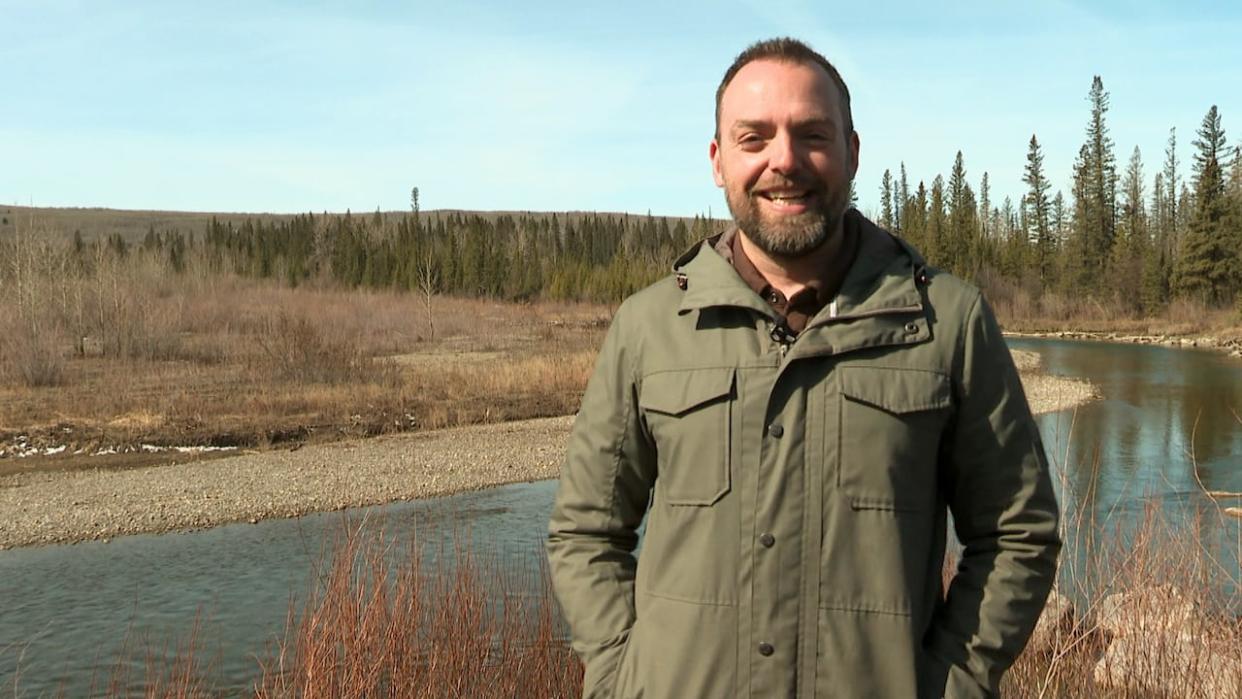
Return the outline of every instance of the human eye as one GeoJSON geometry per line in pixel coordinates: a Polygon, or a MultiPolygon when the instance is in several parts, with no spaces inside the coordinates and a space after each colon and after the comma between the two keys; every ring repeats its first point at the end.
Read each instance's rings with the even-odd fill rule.
{"type": "Polygon", "coordinates": [[[830,130],[817,128],[808,131],[804,133],[803,138],[808,141],[814,143],[831,143],[834,139],[834,135],[830,130]]]}
{"type": "Polygon", "coordinates": [[[756,132],[749,131],[740,133],[736,138],[736,142],[741,148],[750,150],[762,147],[763,139],[761,135],[756,132]]]}

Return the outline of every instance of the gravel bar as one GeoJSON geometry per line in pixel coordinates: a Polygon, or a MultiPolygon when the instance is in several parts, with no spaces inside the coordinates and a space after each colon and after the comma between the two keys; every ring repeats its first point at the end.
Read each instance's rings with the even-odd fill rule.
{"type": "MultiPolygon", "coordinates": [[[[0,478],[0,549],[86,540],[107,540],[125,534],[194,530],[234,522],[248,522],[443,495],[510,483],[557,478],[572,417],[567,416],[310,445],[292,450],[271,450],[187,463],[123,470],[107,469],[18,473],[0,478]]],[[[1063,410],[1090,399],[1093,393],[1090,383],[1033,373],[1039,358],[1032,353],[1014,352],[1034,412],[1063,410]]]]}

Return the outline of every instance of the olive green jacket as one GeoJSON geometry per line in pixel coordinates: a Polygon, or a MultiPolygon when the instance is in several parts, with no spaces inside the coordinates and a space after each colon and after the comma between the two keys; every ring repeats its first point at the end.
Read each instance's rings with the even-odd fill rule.
{"type": "Polygon", "coordinates": [[[996,695],[1000,677],[1023,647],[1052,585],[1058,548],[1058,511],[1041,442],[1001,332],[976,288],[925,266],[919,255],[851,210],[847,223],[862,231],[860,250],[835,302],[816,315],[793,343],[774,340],[775,315],[707,242],[679,260],[674,274],[625,300],[613,320],[572,430],[547,544],[557,594],[586,670],[586,697],[983,697],[996,695]],[[947,596],[941,586],[948,511],[964,551],[947,596]],[[640,559],[634,553],[646,518],[640,559]]]}

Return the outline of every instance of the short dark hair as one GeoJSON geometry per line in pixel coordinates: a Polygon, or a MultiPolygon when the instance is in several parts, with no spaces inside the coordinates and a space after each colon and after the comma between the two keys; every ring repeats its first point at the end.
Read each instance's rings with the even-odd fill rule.
{"type": "Polygon", "coordinates": [[[715,95],[715,108],[716,138],[720,136],[720,116],[722,97],[727,87],[739,71],[748,63],[758,60],[773,60],[805,65],[818,65],[826,71],[838,89],[841,97],[841,114],[845,133],[847,137],[854,131],[849,90],[837,69],[822,55],[803,42],[789,37],[778,37],[753,43],[739,54],[726,71],[715,95]]]}

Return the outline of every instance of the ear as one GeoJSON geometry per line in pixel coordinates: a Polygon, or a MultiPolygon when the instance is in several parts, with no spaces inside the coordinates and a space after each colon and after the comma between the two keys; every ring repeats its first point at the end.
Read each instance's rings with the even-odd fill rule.
{"type": "Polygon", "coordinates": [[[852,131],[849,142],[849,149],[851,158],[850,167],[850,179],[853,179],[856,174],[859,164],[860,140],[857,131],[852,131]]]}
{"type": "Polygon", "coordinates": [[[709,145],[709,155],[712,165],[713,177],[716,185],[719,187],[724,187],[724,180],[721,172],[720,151],[720,146],[717,138],[713,138],[709,145]]]}

